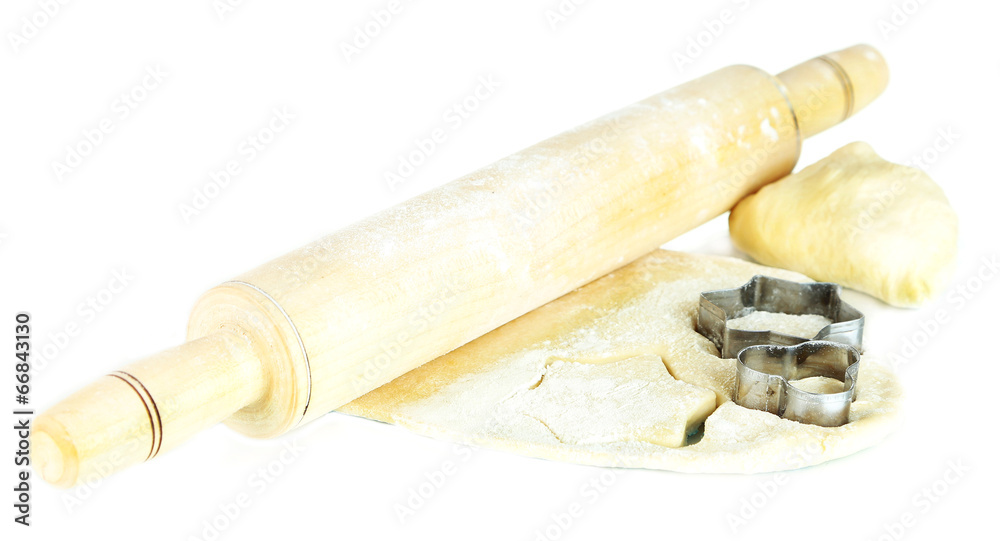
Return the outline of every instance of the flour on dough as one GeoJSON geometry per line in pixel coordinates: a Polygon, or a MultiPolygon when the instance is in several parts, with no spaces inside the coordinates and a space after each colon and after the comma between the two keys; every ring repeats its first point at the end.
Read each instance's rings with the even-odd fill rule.
{"type": "Polygon", "coordinates": [[[856,142],[842,147],[818,162],[767,186],[742,200],[730,214],[730,234],[736,246],[763,264],[795,270],[820,281],[832,281],[872,295],[895,306],[916,306],[939,294],[952,273],[957,251],[957,216],[942,191],[926,173],[918,169],[888,162],[882,159],[866,143],[856,142]]]}
{"type": "Polygon", "coordinates": [[[753,331],[770,331],[802,338],[813,338],[824,328],[832,323],[830,319],[818,314],[792,314],[776,313],[765,311],[755,310],[744,316],[726,321],[726,326],[731,329],[753,331]]]}
{"type": "MultiPolygon", "coordinates": [[[[761,472],[791,469],[828,461],[874,445],[897,426],[901,391],[894,374],[870,355],[863,357],[849,424],[831,428],[802,424],[736,405],[729,400],[735,379],[735,359],[721,359],[713,344],[695,331],[700,292],[738,287],[757,274],[804,282],[805,276],[730,258],[657,251],[527,314],[375,390],[343,407],[343,412],[392,423],[424,435],[538,457],[593,465],[646,468],[693,472],[761,472]],[[701,438],[684,446],[684,435],[704,419],[701,438]]],[[[794,383],[816,390],[841,383],[813,378],[794,383]]]]}
{"type": "Polygon", "coordinates": [[[557,361],[548,365],[536,386],[518,391],[498,406],[504,415],[523,415],[541,422],[560,443],[571,445],[594,444],[623,441],[641,441],[669,447],[680,447],[685,443],[687,434],[698,427],[715,408],[716,398],[712,392],[674,379],[667,371],[660,357],[655,355],[643,355],[608,363],[598,364],[557,361]]]}

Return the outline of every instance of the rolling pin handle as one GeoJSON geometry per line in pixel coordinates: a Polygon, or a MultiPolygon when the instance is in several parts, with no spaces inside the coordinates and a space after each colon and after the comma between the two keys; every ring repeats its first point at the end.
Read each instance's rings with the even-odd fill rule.
{"type": "Polygon", "coordinates": [[[786,96],[796,116],[802,138],[809,137],[825,130],[845,120],[867,105],[882,93],[888,83],[888,67],[882,55],[870,45],[861,44],[815,58],[795,66],[777,75],[785,89],[786,96]]]}
{"type": "Polygon", "coordinates": [[[261,364],[247,339],[236,332],[220,331],[139,361],[99,379],[35,419],[32,434],[32,460],[45,481],[68,488],[81,481],[104,476],[131,465],[148,460],[205,428],[216,424],[260,398],[265,391],[265,379],[261,364]]]}

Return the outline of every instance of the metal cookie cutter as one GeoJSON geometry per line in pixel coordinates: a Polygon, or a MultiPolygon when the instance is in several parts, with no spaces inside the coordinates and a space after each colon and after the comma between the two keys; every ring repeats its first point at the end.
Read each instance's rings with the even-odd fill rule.
{"type": "Polygon", "coordinates": [[[840,426],[848,422],[850,406],[854,398],[860,359],[858,351],[853,346],[827,341],[810,341],[794,346],[782,346],[762,345],[748,347],[740,351],[737,357],[737,375],[733,398],[734,402],[741,406],[769,412],[786,419],[827,427],[840,426]],[[792,381],[814,376],[824,376],[838,379],[844,382],[844,391],[832,393],[816,393],[804,391],[796,387],[792,381]]]}
{"type": "Polygon", "coordinates": [[[834,283],[800,283],[756,274],[749,282],[738,288],[703,292],[700,297],[697,330],[715,344],[723,358],[734,358],[739,351],[749,346],[765,344],[790,346],[813,340],[823,340],[842,343],[861,349],[864,320],[864,314],[840,299],[840,286],[834,283]],[[729,329],[727,321],[745,316],[755,311],[764,311],[791,314],[815,314],[824,316],[834,322],[825,327],[814,337],[798,337],[771,331],[756,331],[729,329]]]}

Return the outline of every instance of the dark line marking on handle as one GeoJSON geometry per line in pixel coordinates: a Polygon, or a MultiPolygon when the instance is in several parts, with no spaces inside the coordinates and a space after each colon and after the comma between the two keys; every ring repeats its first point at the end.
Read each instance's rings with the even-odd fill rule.
{"type": "Polygon", "coordinates": [[[151,394],[142,382],[134,376],[124,371],[117,371],[109,375],[120,379],[127,383],[136,393],[140,397],[147,412],[150,422],[152,437],[152,442],[150,452],[146,459],[147,461],[157,455],[162,445],[163,431],[162,419],[156,403],[151,394]]]}
{"type": "Polygon", "coordinates": [[[115,373],[113,373],[108,375],[124,382],[136,393],[147,412],[147,415],[150,423],[152,439],[151,442],[151,448],[145,460],[149,460],[152,456],[156,446],[156,431],[154,427],[153,418],[152,414],[141,393],[133,384],[123,377],[115,373]]]}
{"type": "Polygon", "coordinates": [[[847,71],[836,61],[826,55],[818,57],[818,59],[830,65],[834,70],[843,88],[845,101],[845,110],[844,115],[841,121],[845,120],[850,117],[853,113],[855,97],[852,81],[847,71]]]}

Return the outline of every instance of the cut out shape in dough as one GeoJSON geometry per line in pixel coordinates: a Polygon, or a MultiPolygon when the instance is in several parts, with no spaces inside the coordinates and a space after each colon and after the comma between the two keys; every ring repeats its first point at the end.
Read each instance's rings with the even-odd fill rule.
{"type": "MultiPolygon", "coordinates": [[[[831,428],[806,425],[735,405],[730,399],[735,378],[735,359],[721,359],[714,345],[695,330],[700,292],[737,287],[758,274],[805,282],[805,276],[730,258],[657,251],[527,314],[349,403],[339,411],[400,425],[419,434],[544,458],[592,465],[647,468],[694,472],[763,472],[797,468],[842,457],[875,444],[897,426],[901,392],[893,373],[868,355],[863,358],[849,424],[831,428]],[[714,409],[704,421],[703,435],[697,442],[675,447],[700,418],[703,399],[714,409]],[[622,407],[662,408],[658,411],[607,411],[616,402],[632,396],[636,402],[622,407]],[[639,391],[643,385],[657,385],[656,390],[639,391]],[[603,424],[598,431],[586,423],[603,424]],[[662,360],[663,372],[654,364],[662,360]]],[[[802,385],[823,385],[803,380],[802,385]]]]}
{"type": "Polygon", "coordinates": [[[759,310],[755,310],[746,315],[726,321],[726,326],[732,329],[754,331],[772,331],[792,336],[810,339],[817,336],[821,330],[832,323],[830,319],[818,314],[792,314],[776,313],[759,310]]]}
{"type": "Polygon", "coordinates": [[[542,423],[561,443],[570,445],[595,444],[622,441],[640,441],[668,447],[679,447],[685,444],[687,434],[698,427],[715,408],[716,396],[710,391],[675,380],[668,372],[659,356],[649,354],[607,363],[596,364],[556,361],[546,367],[538,386],[520,390],[499,405],[505,415],[525,415],[542,423]]]}
{"type": "Polygon", "coordinates": [[[731,236],[737,247],[763,264],[795,270],[820,281],[831,281],[872,295],[895,306],[916,306],[938,294],[951,274],[957,251],[957,216],[942,191],[927,174],[918,169],[888,162],[882,159],[866,143],[856,142],[844,146],[818,162],[767,186],[742,200],[731,212],[729,222],[731,236]]]}

